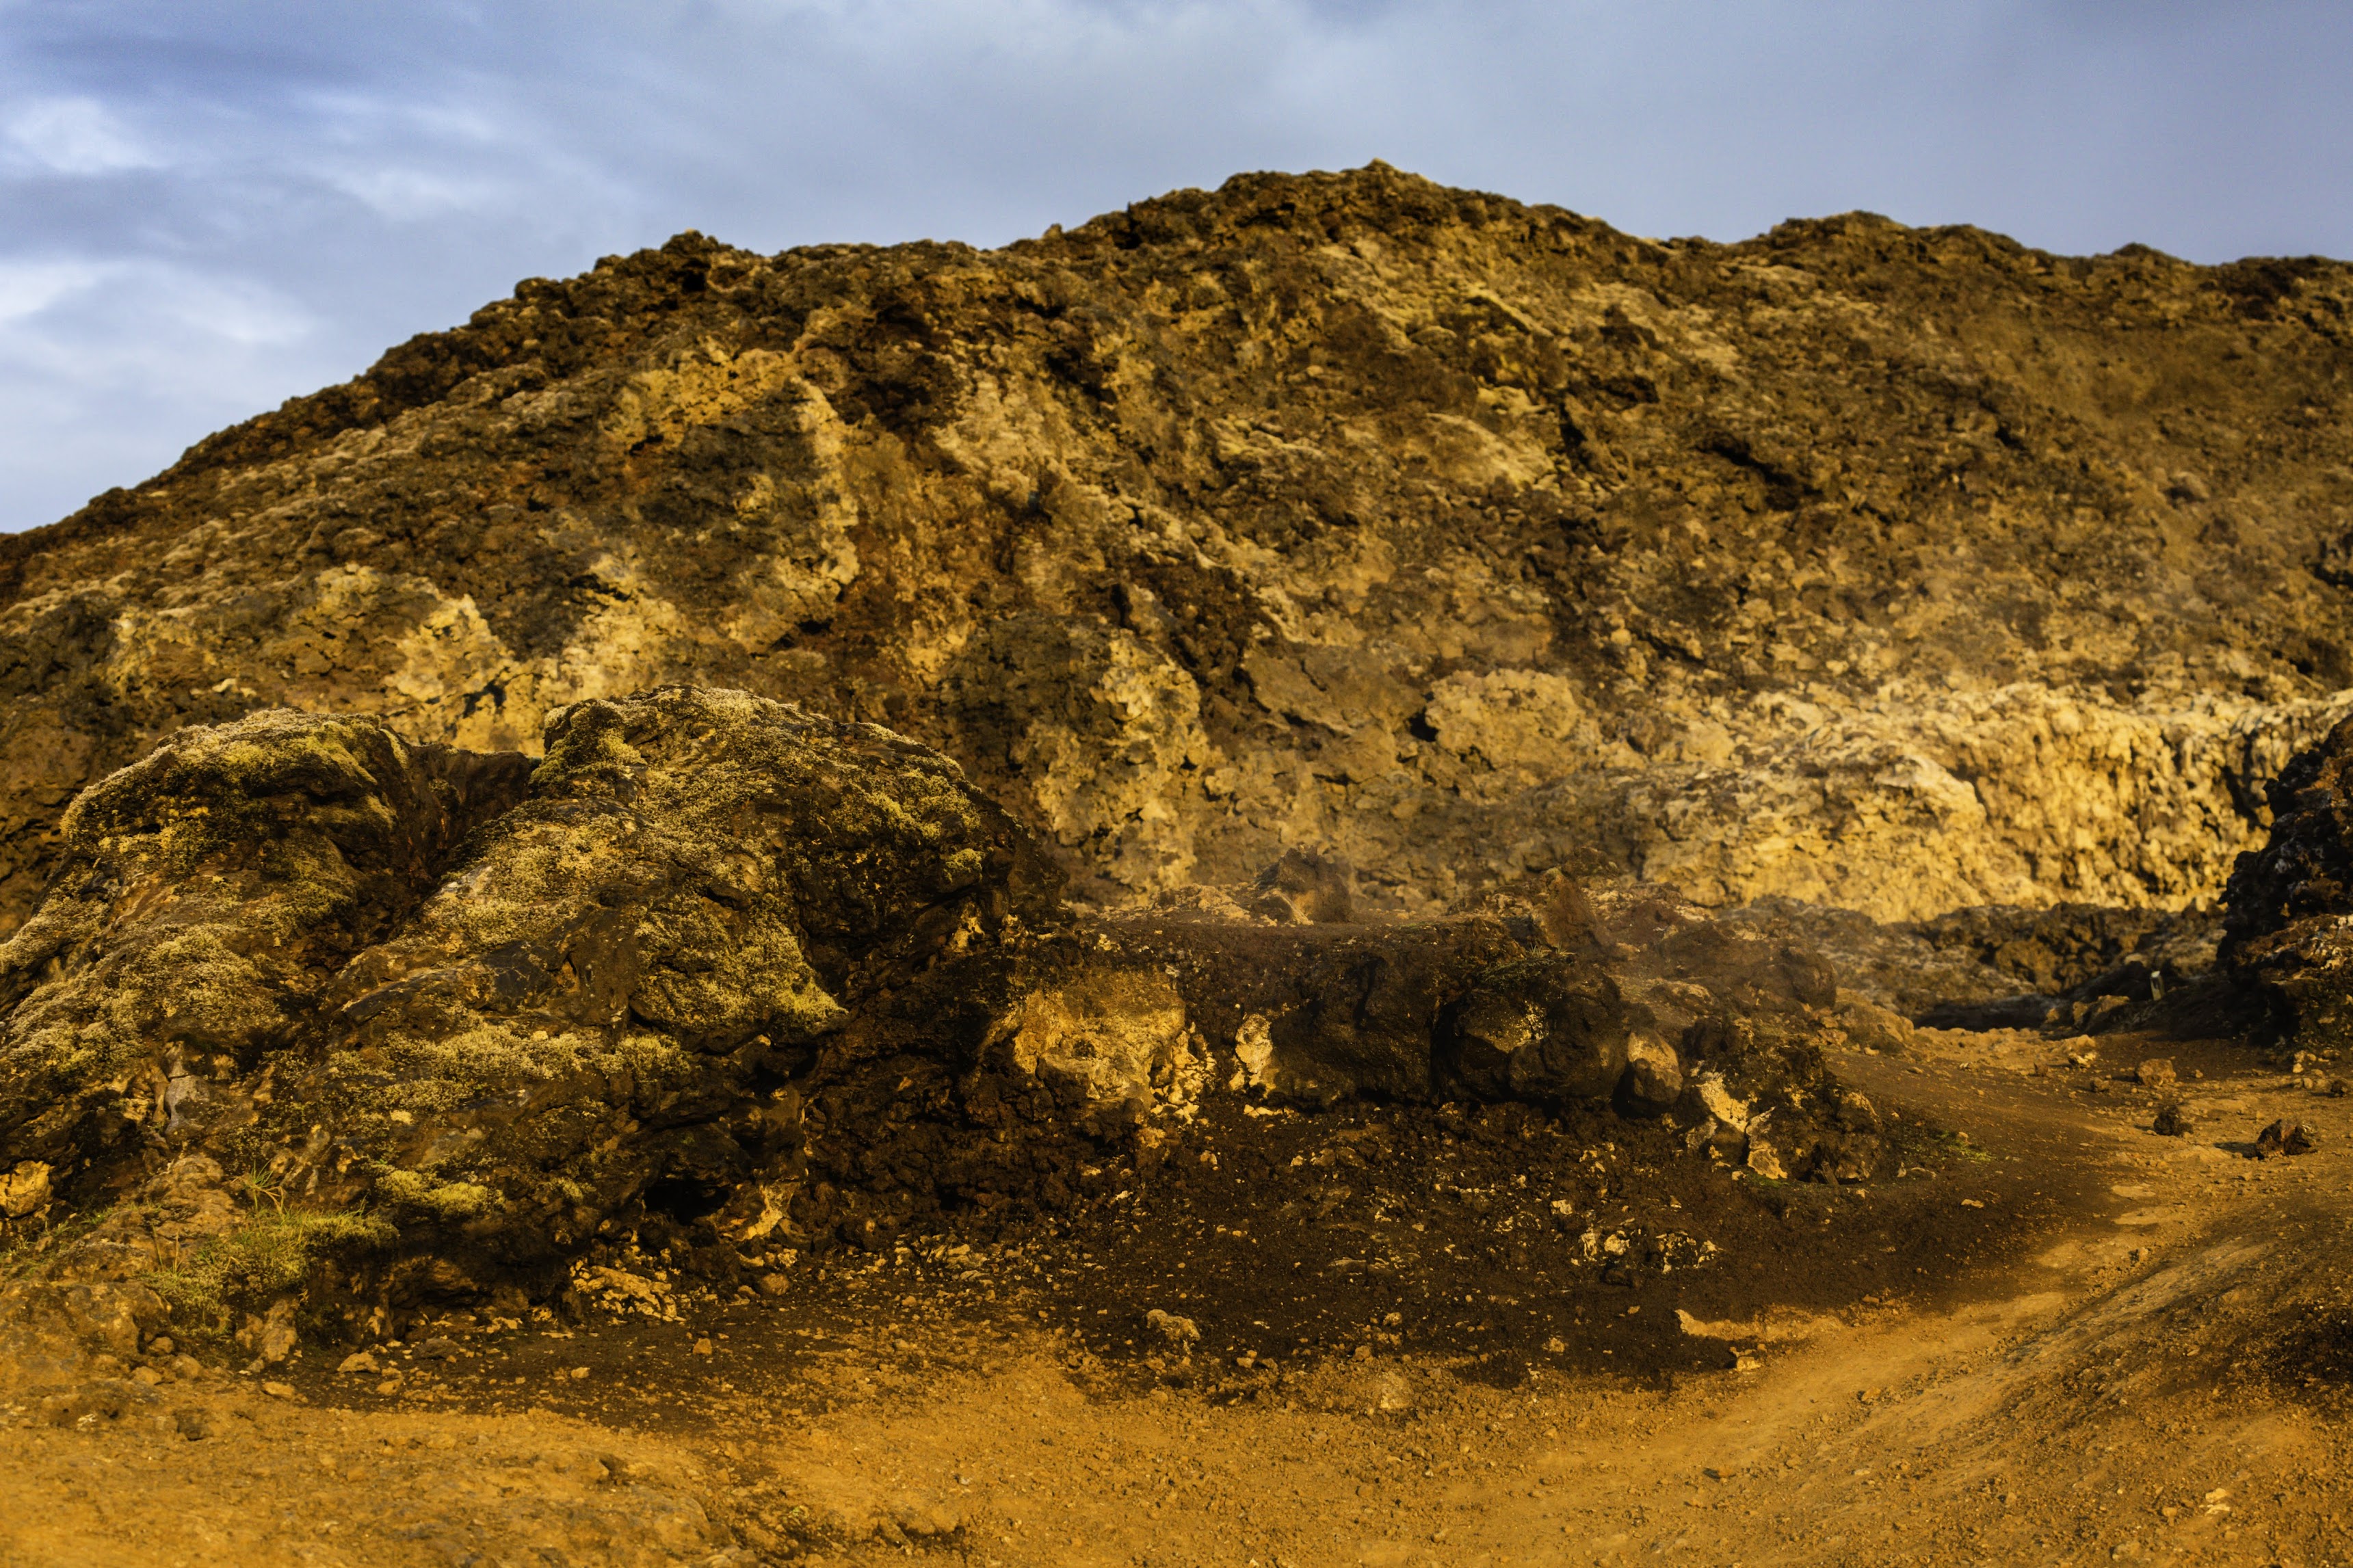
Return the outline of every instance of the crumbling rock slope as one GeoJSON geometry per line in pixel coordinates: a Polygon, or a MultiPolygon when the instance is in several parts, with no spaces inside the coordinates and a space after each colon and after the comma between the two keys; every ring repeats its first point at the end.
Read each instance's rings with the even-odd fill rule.
{"type": "Polygon", "coordinates": [[[1567,212],[1443,188],[1378,165],[1339,175],[1240,177],[990,252],[939,244],[746,254],[691,235],[566,281],[529,280],[459,329],[398,347],[365,375],[206,440],[164,476],[8,545],[0,628],[0,921],[22,921],[58,858],[67,802],[181,726],[274,706],[378,718],[407,745],[531,751],[557,707],[683,680],[740,689],[888,725],[943,748],[1045,838],[1094,903],[1124,906],[1193,881],[1240,883],[1291,847],[1345,854],[1375,907],[1417,911],[1556,864],[1630,872],[1713,906],[1786,895],[1901,920],[1984,903],[2189,906],[2210,897],[2265,824],[2262,783],[2341,715],[2353,668],[2346,268],[2313,260],[2196,268],[2137,247],[2087,260],[2047,256],[1972,229],[1912,230],[1867,215],[1790,224],[1742,245],[1640,240],[1567,212]]]}
{"type": "Polygon", "coordinates": [[[366,1205],[459,1268],[471,1255],[511,1268],[545,1259],[661,1181],[703,1210],[749,1204],[739,1230],[774,1228],[776,1184],[814,1121],[795,1090],[823,1051],[836,1089],[896,1046],[890,997],[962,953],[975,958],[951,988],[934,980],[923,1047],[927,1064],[978,1043],[963,1037],[1008,927],[1052,905],[1018,826],[965,784],[954,764],[875,727],[824,721],[747,694],[670,689],[632,701],[582,703],[552,721],[542,761],[407,746],[375,720],[275,712],[182,735],[80,797],[66,820],[66,856],[54,893],[0,953],[0,1147],[79,1207],[134,1193],[163,1160],[202,1158],[322,1210],[366,1205]]]}

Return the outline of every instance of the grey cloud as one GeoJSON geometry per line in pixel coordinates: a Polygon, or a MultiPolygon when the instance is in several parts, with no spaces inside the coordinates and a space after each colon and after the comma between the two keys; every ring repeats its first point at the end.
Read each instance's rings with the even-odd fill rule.
{"type": "Polygon", "coordinates": [[[563,273],[690,226],[762,249],[818,240],[959,237],[986,245],[1240,169],[1352,166],[1377,156],[1441,179],[1578,208],[1641,233],[1742,237],[1789,216],[1869,207],[1911,222],[1976,222],[2058,250],[2103,250],[2134,239],[2205,260],[2258,252],[2353,251],[2353,107],[2337,85],[2353,53],[2353,11],[2339,5],[1842,0],[1361,4],[1327,0],[518,0],[512,4],[0,0],[0,528],[47,521],[108,484],[135,482],[208,429],[360,369],[391,342],[457,320],[524,275],[563,273]]]}

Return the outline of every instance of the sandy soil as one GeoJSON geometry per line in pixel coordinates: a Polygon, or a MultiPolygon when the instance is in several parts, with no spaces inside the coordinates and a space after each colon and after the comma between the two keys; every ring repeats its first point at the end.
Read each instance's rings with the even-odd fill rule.
{"type": "Polygon", "coordinates": [[[769,1260],[778,1294],[706,1302],[690,1289],[582,1323],[469,1317],[416,1328],[370,1372],[338,1373],[342,1351],[311,1348],[287,1368],[249,1374],[147,1357],[155,1382],[98,1381],[68,1396],[0,1395],[0,1564],[860,1563],[930,1555],[972,1564],[1552,1564],[1665,1560],[1712,1564],[2353,1563],[2341,1424],[2353,1363],[2345,1219],[2353,1206],[2353,1102],[2231,1047],[2106,1039],[2088,1069],[2040,1038],[1929,1033],[1907,1058],[1850,1057],[1839,1070],[1920,1130],[1925,1174],[1841,1192],[1771,1188],[1654,1142],[1597,1150],[1594,1127],[1490,1139],[1405,1130],[1356,1167],[1333,1151],[1366,1146],[1363,1119],[1293,1118],[1198,1130],[1155,1186],[1059,1234],[840,1262],[769,1260]],[[1715,1255],[1630,1271],[1577,1260],[1599,1220],[1655,1238],[1667,1214],[1715,1255]],[[1504,1193],[1515,1162],[1540,1191],[1516,1209],[1463,1181],[1417,1207],[1382,1183],[1451,1162],[1504,1193]],[[2149,1131],[2159,1093],[2112,1078],[2147,1054],[2176,1060],[2189,1135],[2149,1131]],[[2298,1158],[2253,1159],[2256,1131],[2280,1115],[2303,1120],[2318,1146],[2298,1158]],[[1574,1170],[1599,1171],[1536,1245],[1512,1246],[1574,1170]],[[1195,1322],[1198,1342],[1169,1342],[1142,1320],[1150,1301],[1195,1322]],[[1263,1144],[1278,1156],[1236,1178],[1237,1154],[1263,1144]]]}

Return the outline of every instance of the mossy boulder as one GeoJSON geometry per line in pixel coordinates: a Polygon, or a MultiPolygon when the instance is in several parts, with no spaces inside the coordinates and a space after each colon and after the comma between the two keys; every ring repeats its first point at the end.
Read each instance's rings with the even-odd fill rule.
{"type": "MultiPolygon", "coordinates": [[[[276,711],[182,735],[86,794],[67,816],[68,860],[42,910],[0,953],[0,1169],[43,1167],[45,1192],[76,1208],[132,1195],[161,1163],[195,1152],[265,1180],[275,1202],[375,1217],[352,1234],[472,1270],[543,1263],[658,1188],[701,1213],[802,1163],[805,1101],[900,1043],[890,1024],[893,992],[959,974],[966,993],[1011,995],[1003,963],[1057,908],[1021,830],[937,754],[872,725],[835,722],[743,693],[672,689],[564,709],[548,724],[543,761],[408,745],[374,720],[276,711]]],[[[991,1036],[986,1019],[947,1008],[927,1045],[955,1068],[969,1068],[991,1036]]]]}

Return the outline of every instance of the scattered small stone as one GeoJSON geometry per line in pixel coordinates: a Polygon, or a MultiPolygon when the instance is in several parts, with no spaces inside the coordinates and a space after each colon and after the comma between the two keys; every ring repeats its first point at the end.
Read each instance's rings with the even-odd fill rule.
{"type": "Polygon", "coordinates": [[[164,1373],[151,1366],[141,1366],[133,1371],[132,1374],[134,1380],[147,1386],[153,1387],[160,1384],[165,1381],[164,1373]]]}
{"type": "Polygon", "coordinates": [[[590,1374],[590,1369],[586,1366],[575,1366],[570,1370],[569,1376],[575,1380],[586,1380],[590,1374]]]}
{"type": "Polygon", "coordinates": [[[2325,1092],[2331,1098],[2343,1098],[2353,1091],[2353,1086],[2348,1086],[2348,1080],[2340,1077],[2334,1077],[2329,1079],[2325,1092]]]}
{"type": "Polygon", "coordinates": [[[337,1371],[339,1374],[375,1374],[381,1372],[381,1366],[372,1352],[361,1351],[347,1356],[338,1364],[337,1371]]]}
{"type": "Polygon", "coordinates": [[[199,1409],[185,1407],[174,1412],[173,1416],[175,1430],[182,1438],[190,1441],[202,1440],[210,1436],[211,1428],[210,1420],[206,1413],[199,1409]]]}
{"type": "Polygon", "coordinates": [[[296,1398],[296,1391],[291,1385],[280,1382],[269,1381],[262,1383],[261,1387],[264,1394],[273,1398],[290,1401],[296,1398]]]}
{"type": "Polygon", "coordinates": [[[1544,1347],[1548,1353],[1564,1353],[1567,1348],[1564,1340],[1557,1336],[1547,1338],[1544,1347]]]}
{"type": "Polygon", "coordinates": [[[1194,1320],[1155,1309],[1146,1312],[1145,1319],[1146,1328],[1174,1346],[1181,1347],[1199,1342],[1199,1331],[1194,1320]]]}
{"type": "Polygon", "coordinates": [[[2267,1159],[2276,1155],[2298,1155],[2309,1152],[2315,1146],[2315,1141],[2300,1122],[2281,1118],[2263,1129],[2256,1140],[2255,1153],[2258,1159],[2267,1159]]]}
{"type": "Polygon", "coordinates": [[[156,1334],[148,1342],[148,1353],[158,1358],[170,1358],[176,1351],[175,1342],[167,1334],[156,1334]]]}
{"type": "Polygon", "coordinates": [[[890,1520],[905,1536],[922,1539],[952,1536],[964,1526],[963,1511],[953,1503],[920,1499],[904,1499],[892,1507],[890,1520]]]}
{"type": "Polygon", "coordinates": [[[771,1298],[779,1297],[786,1293],[788,1283],[786,1277],[779,1273],[769,1273],[759,1277],[758,1285],[761,1293],[771,1298]]]}
{"type": "Polygon", "coordinates": [[[2168,1102],[2159,1107],[2154,1116],[2151,1129],[2156,1134],[2171,1137],[2183,1136],[2190,1131],[2190,1120],[2179,1103],[2168,1102]]]}
{"type": "Polygon", "coordinates": [[[2135,1072],[2136,1081],[2144,1087],[2159,1088],[2173,1086],[2178,1080],[2175,1064],[2171,1058],[2149,1058],[2140,1062],[2135,1072]]]}

